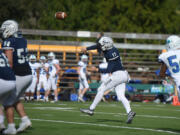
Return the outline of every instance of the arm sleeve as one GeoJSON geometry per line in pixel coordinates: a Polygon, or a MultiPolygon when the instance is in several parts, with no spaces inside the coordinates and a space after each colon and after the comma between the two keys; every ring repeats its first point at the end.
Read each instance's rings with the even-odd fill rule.
{"type": "Polygon", "coordinates": [[[107,69],[98,68],[100,69],[97,70],[101,73],[108,73],[107,69]]]}
{"type": "Polygon", "coordinates": [[[59,62],[56,58],[54,61],[53,59],[53,64],[59,64],[59,62]]]}
{"type": "Polygon", "coordinates": [[[3,41],[2,45],[2,49],[6,50],[13,49],[14,51],[13,42],[9,39],[7,39],[3,41]]]}
{"type": "Polygon", "coordinates": [[[91,45],[93,46],[87,47],[87,50],[93,50],[98,49],[98,46],[96,45],[91,45]]]}
{"type": "Polygon", "coordinates": [[[160,63],[164,63],[163,58],[163,54],[161,54],[158,58],[158,62],[160,63]]]}

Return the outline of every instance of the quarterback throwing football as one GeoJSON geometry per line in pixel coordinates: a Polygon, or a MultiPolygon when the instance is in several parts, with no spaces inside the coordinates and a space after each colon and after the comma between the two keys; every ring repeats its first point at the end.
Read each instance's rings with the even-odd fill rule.
{"type": "Polygon", "coordinates": [[[91,104],[89,109],[79,109],[82,110],[80,111],[89,115],[93,115],[96,107],[101,100],[103,96],[104,92],[110,89],[114,88],[118,98],[118,100],[122,101],[128,115],[127,124],[131,123],[136,113],[132,111],[131,110],[129,102],[121,90],[122,90],[121,85],[122,84],[124,84],[128,82],[130,78],[128,73],[124,68],[121,62],[121,60],[119,52],[113,45],[113,40],[109,37],[104,36],[100,38],[97,44],[83,49],[82,51],[86,51],[96,49],[99,51],[97,52],[103,52],[104,56],[106,59],[108,63],[108,65],[107,70],[105,70],[102,72],[111,74],[100,86],[98,89],[97,95],[96,96],[92,104],[91,104]]]}

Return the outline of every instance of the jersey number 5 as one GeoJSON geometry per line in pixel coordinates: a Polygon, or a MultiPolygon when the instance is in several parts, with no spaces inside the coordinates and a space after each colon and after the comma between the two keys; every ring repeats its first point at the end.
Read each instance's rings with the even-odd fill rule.
{"type": "Polygon", "coordinates": [[[21,64],[25,63],[27,60],[27,56],[25,56],[27,53],[27,49],[21,48],[19,49],[17,49],[18,63],[21,64]]]}
{"type": "Polygon", "coordinates": [[[178,73],[180,69],[179,67],[179,63],[176,61],[173,60],[177,60],[177,56],[176,55],[172,55],[174,56],[171,56],[167,58],[168,60],[169,64],[172,68],[173,73],[178,73]]]}

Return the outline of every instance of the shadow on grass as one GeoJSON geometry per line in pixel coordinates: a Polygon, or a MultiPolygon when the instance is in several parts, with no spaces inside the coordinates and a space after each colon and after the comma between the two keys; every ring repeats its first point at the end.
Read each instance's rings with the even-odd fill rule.
{"type": "Polygon", "coordinates": [[[126,123],[124,121],[120,120],[107,119],[96,119],[96,122],[109,122],[122,123],[126,123]]]}

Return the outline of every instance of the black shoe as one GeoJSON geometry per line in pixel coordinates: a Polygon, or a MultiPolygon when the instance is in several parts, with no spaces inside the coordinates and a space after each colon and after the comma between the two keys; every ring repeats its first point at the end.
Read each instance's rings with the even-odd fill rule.
{"type": "Polygon", "coordinates": [[[91,116],[94,114],[94,111],[89,109],[84,109],[80,108],[80,111],[83,113],[87,114],[91,116]]]}
{"type": "Polygon", "coordinates": [[[131,124],[134,117],[135,117],[136,113],[131,111],[128,113],[128,118],[126,122],[127,124],[131,124]]]}

